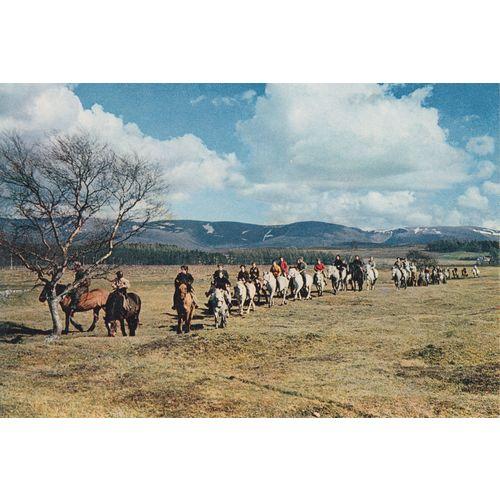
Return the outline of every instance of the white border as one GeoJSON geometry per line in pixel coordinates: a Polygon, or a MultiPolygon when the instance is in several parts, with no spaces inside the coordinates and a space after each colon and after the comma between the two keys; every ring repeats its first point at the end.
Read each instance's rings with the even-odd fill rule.
{"type": "MultiPolygon", "coordinates": [[[[19,0],[2,5],[0,82],[294,82],[498,82],[498,2],[488,0],[403,2],[399,0],[359,1],[263,1],[241,2],[225,0],[164,2],[145,0],[140,2],[91,0],[84,2],[19,0]]],[[[499,420],[188,420],[59,420],[0,420],[0,464],[2,497],[7,499],[152,498],[269,498],[278,499],[335,497],[372,499],[487,498],[495,492],[499,420]]]]}

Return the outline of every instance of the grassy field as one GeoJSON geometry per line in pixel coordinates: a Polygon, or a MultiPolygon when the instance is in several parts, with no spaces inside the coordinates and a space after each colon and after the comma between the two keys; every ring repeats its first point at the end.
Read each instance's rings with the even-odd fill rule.
{"type": "MultiPolygon", "coordinates": [[[[496,417],[499,413],[498,269],[482,267],[482,277],[450,281],[447,285],[396,291],[391,283],[389,270],[383,270],[375,291],[347,292],[271,308],[260,307],[248,317],[231,317],[227,330],[214,330],[212,320],[199,310],[191,336],[174,334],[175,318],[171,309],[172,283],[176,270],[172,267],[132,267],[123,269],[144,302],[138,337],[107,338],[102,319],[94,334],[73,333],[51,344],[45,342],[50,324],[47,307],[36,300],[40,289],[30,291],[30,277],[24,270],[0,270],[0,290],[22,290],[0,300],[0,416],[7,417],[478,417],[496,417]]],[[[198,296],[203,298],[212,268],[193,266],[198,296]]],[[[79,315],[85,325],[90,325],[91,315],[79,315]]],[[[110,286],[107,282],[95,282],[93,286],[110,286]]]]}

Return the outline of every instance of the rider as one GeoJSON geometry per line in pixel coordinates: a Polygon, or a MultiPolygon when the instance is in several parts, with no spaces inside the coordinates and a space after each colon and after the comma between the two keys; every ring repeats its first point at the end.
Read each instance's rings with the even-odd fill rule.
{"type": "Polygon", "coordinates": [[[123,307],[126,311],[129,309],[129,304],[127,292],[130,287],[130,282],[124,276],[122,271],[116,271],[116,278],[112,282],[112,287],[114,291],[113,293],[117,293],[123,297],[123,307]]]}
{"type": "Polygon", "coordinates": [[[227,280],[229,283],[229,275],[227,271],[228,270],[225,270],[223,265],[218,263],[216,271],[214,272],[213,277],[214,283],[217,277],[218,278],[220,274],[221,273],[227,280]]]}
{"type": "Polygon", "coordinates": [[[70,303],[70,309],[71,313],[76,311],[78,302],[83,294],[88,293],[91,281],[87,276],[87,274],[84,268],[80,262],[75,262],[74,267],[75,275],[73,284],[75,287],[70,293],[71,302],[70,303]]]}
{"type": "Polygon", "coordinates": [[[303,257],[299,257],[297,261],[296,266],[297,269],[300,273],[303,279],[303,286],[305,286],[306,282],[306,273],[307,265],[304,260],[303,257]]]}
{"type": "Polygon", "coordinates": [[[249,282],[250,280],[250,276],[248,272],[246,270],[246,266],[242,264],[241,266],[240,264],[240,270],[237,276],[237,281],[242,281],[245,283],[249,282]]]}
{"type": "Polygon", "coordinates": [[[363,263],[359,255],[355,255],[354,259],[351,264],[352,269],[354,269],[356,267],[362,269],[363,265],[363,263]]]}
{"type": "Polygon", "coordinates": [[[281,272],[281,268],[276,261],[273,261],[270,271],[276,279],[279,275],[280,277],[281,272]]]}
{"type": "Polygon", "coordinates": [[[340,271],[344,265],[340,255],[337,254],[334,261],[333,265],[340,271]]]}
{"type": "Polygon", "coordinates": [[[280,264],[281,274],[285,276],[286,277],[288,277],[289,269],[289,267],[286,261],[283,257],[280,257],[280,264]]]}
{"type": "Polygon", "coordinates": [[[192,294],[193,302],[196,309],[198,306],[197,302],[192,285],[194,281],[193,276],[189,273],[189,269],[187,265],[182,265],[174,281],[175,289],[173,297],[173,304],[172,309],[175,310],[179,292],[179,288],[181,284],[186,284],[188,292],[192,294]]]}
{"type": "Polygon", "coordinates": [[[249,276],[251,281],[255,282],[259,280],[260,272],[255,262],[252,262],[249,272],[249,276]]]}
{"type": "Polygon", "coordinates": [[[314,266],[314,271],[319,272],[324,272],[325,270],[325,266],[322,262],[321,259],[318,258],[315,265],[314,266]]]}
{"type": "Polygon", "coordinates": [[[376,264],[374,260],[373,256],[370,256],[368,260],[367,267],[371,268],[372,269],[376,279],[377,277],[378,279],[378,271],[376,268],[376,264]]]}

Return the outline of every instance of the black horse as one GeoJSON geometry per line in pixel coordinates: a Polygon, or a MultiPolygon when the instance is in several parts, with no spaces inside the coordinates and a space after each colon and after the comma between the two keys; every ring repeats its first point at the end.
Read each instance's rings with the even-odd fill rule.
{"type": "Polygon", "coordinates": [[[105,308],[106,314],[104,318],[108,332],[108,336],[115,336],[117,325],[119,321],[121,330],[123,336],[126,336],[125,320],[129,328],[129,336],[135,336],[139,323],[139,317],[141,309],[141,299],[136,293],[125,293],[118,290],[109,295],[105,308]]]}
{"type": "Polygon", "coordinates": [[[349,271],[351,275],[351,278],[354,290],[362,291],[363,284],[364,280],[364,275],[363,270],[361,266],[356,264],[351,264],[349,268],[349,271]],[[356,287],[357,284],[357,289],[356,287]]]}

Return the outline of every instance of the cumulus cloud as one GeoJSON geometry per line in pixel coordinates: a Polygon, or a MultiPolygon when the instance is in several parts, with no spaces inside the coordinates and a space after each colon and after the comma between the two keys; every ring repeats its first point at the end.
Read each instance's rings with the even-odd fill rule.
{"type": "Polygon", "coordinates": [[[481,194],[479,188],[476,186],[470,186],[464,193],[458,197],[457,202],[459,206],[466,208],[474,209],[483,211],[488,209],[488,198],[482,195],[481,194]]]}
{"type": "Polygon", "coordinates": [[[240,181],[238,172],[239,162],[234,153],[221,155],[207,148],[201,139],[191,134],[166,140],[159,140],[144,134],[136,124],[124,122],[122,118],[106,111],[96,103],[89,109],[85,109],[78,97],[68,85],[0,85],[0,130],[16,130],[35,135],[42,135],[48,132],[61,132],[72,133],[82,129],[90,132],[108,142],[121,151],[136,151],[159,164],[171,189],[171,196],[174,201],[185,198],[186,194],[207,188],[214,189],[221,189],[228,183],[236,184],[240,181]]]}
{"type": "Polygon", "coordinates": [[[449,144],[447,133],[439,124],[439,110],[424,105],[433,90],[429,87],[422,87],[399,99],[393,95],[390,86],[373,84],[345,85],[285,85],[273,84],[267,86],[265,94],[256,98],[255,115],[250,119],[238,123],[237,130],[240,138],[248,147],[250,155],[244,170],[248,183],[242,194],[270,203],[270,220],[284,222],[314,218],[371,228],[398,225],[450,224],[449,219],[462,220],[460,211],[441,210],[440,205],[430,205],[428,193],[451,188],[471,179],[475,168],[475,176],[492,175],[491,164],[484,164],[478,169],[475,160],[467,151],[449,144]]]}
{"type": "Polygon", "coordinates": [[[255,114],[251,119],[238,124],[239,135],[249,148],[251,155],[248,173],[252,178],[269,182],[277,176],[291,178],[295,183],[306,182],[320,192],[335,189],[358,189],[368,186],[376,190],[423,190],[438,189],[467,180],[471,159],[464,151],[448,144],[446,131],[439,126],[437,109],[422,106],[432,89],[426,87],[418,89],[408,96],[397,98],[392,95],[389,87],[373,84],[351,85],[269,85],[264,96],[257,97],[255,114]]]}
{"type": "Polygon", "coordinates": [[[496,171],[497,168],[495,164],[488,160],[478,162],[478,166],[475,176],[481,179],[487,179],[491,177],[496,171]]]}
{"type": "Polygon", "coordinates": [[[500,196],[500,183],[490,182],[492,181],[487,181],[483,183],[483,191],[486,193],[497,196],[500,196]]]}
{"type": "Polygon", "coordinates": [[[495,142],[493,137],[486,135],[483,136],[475,137],[469,139],[466,145],[466,149],[471,153],[475,154],[479,156],[483,156],[488,155],[493,153],[495,148],[495,142]]]}

